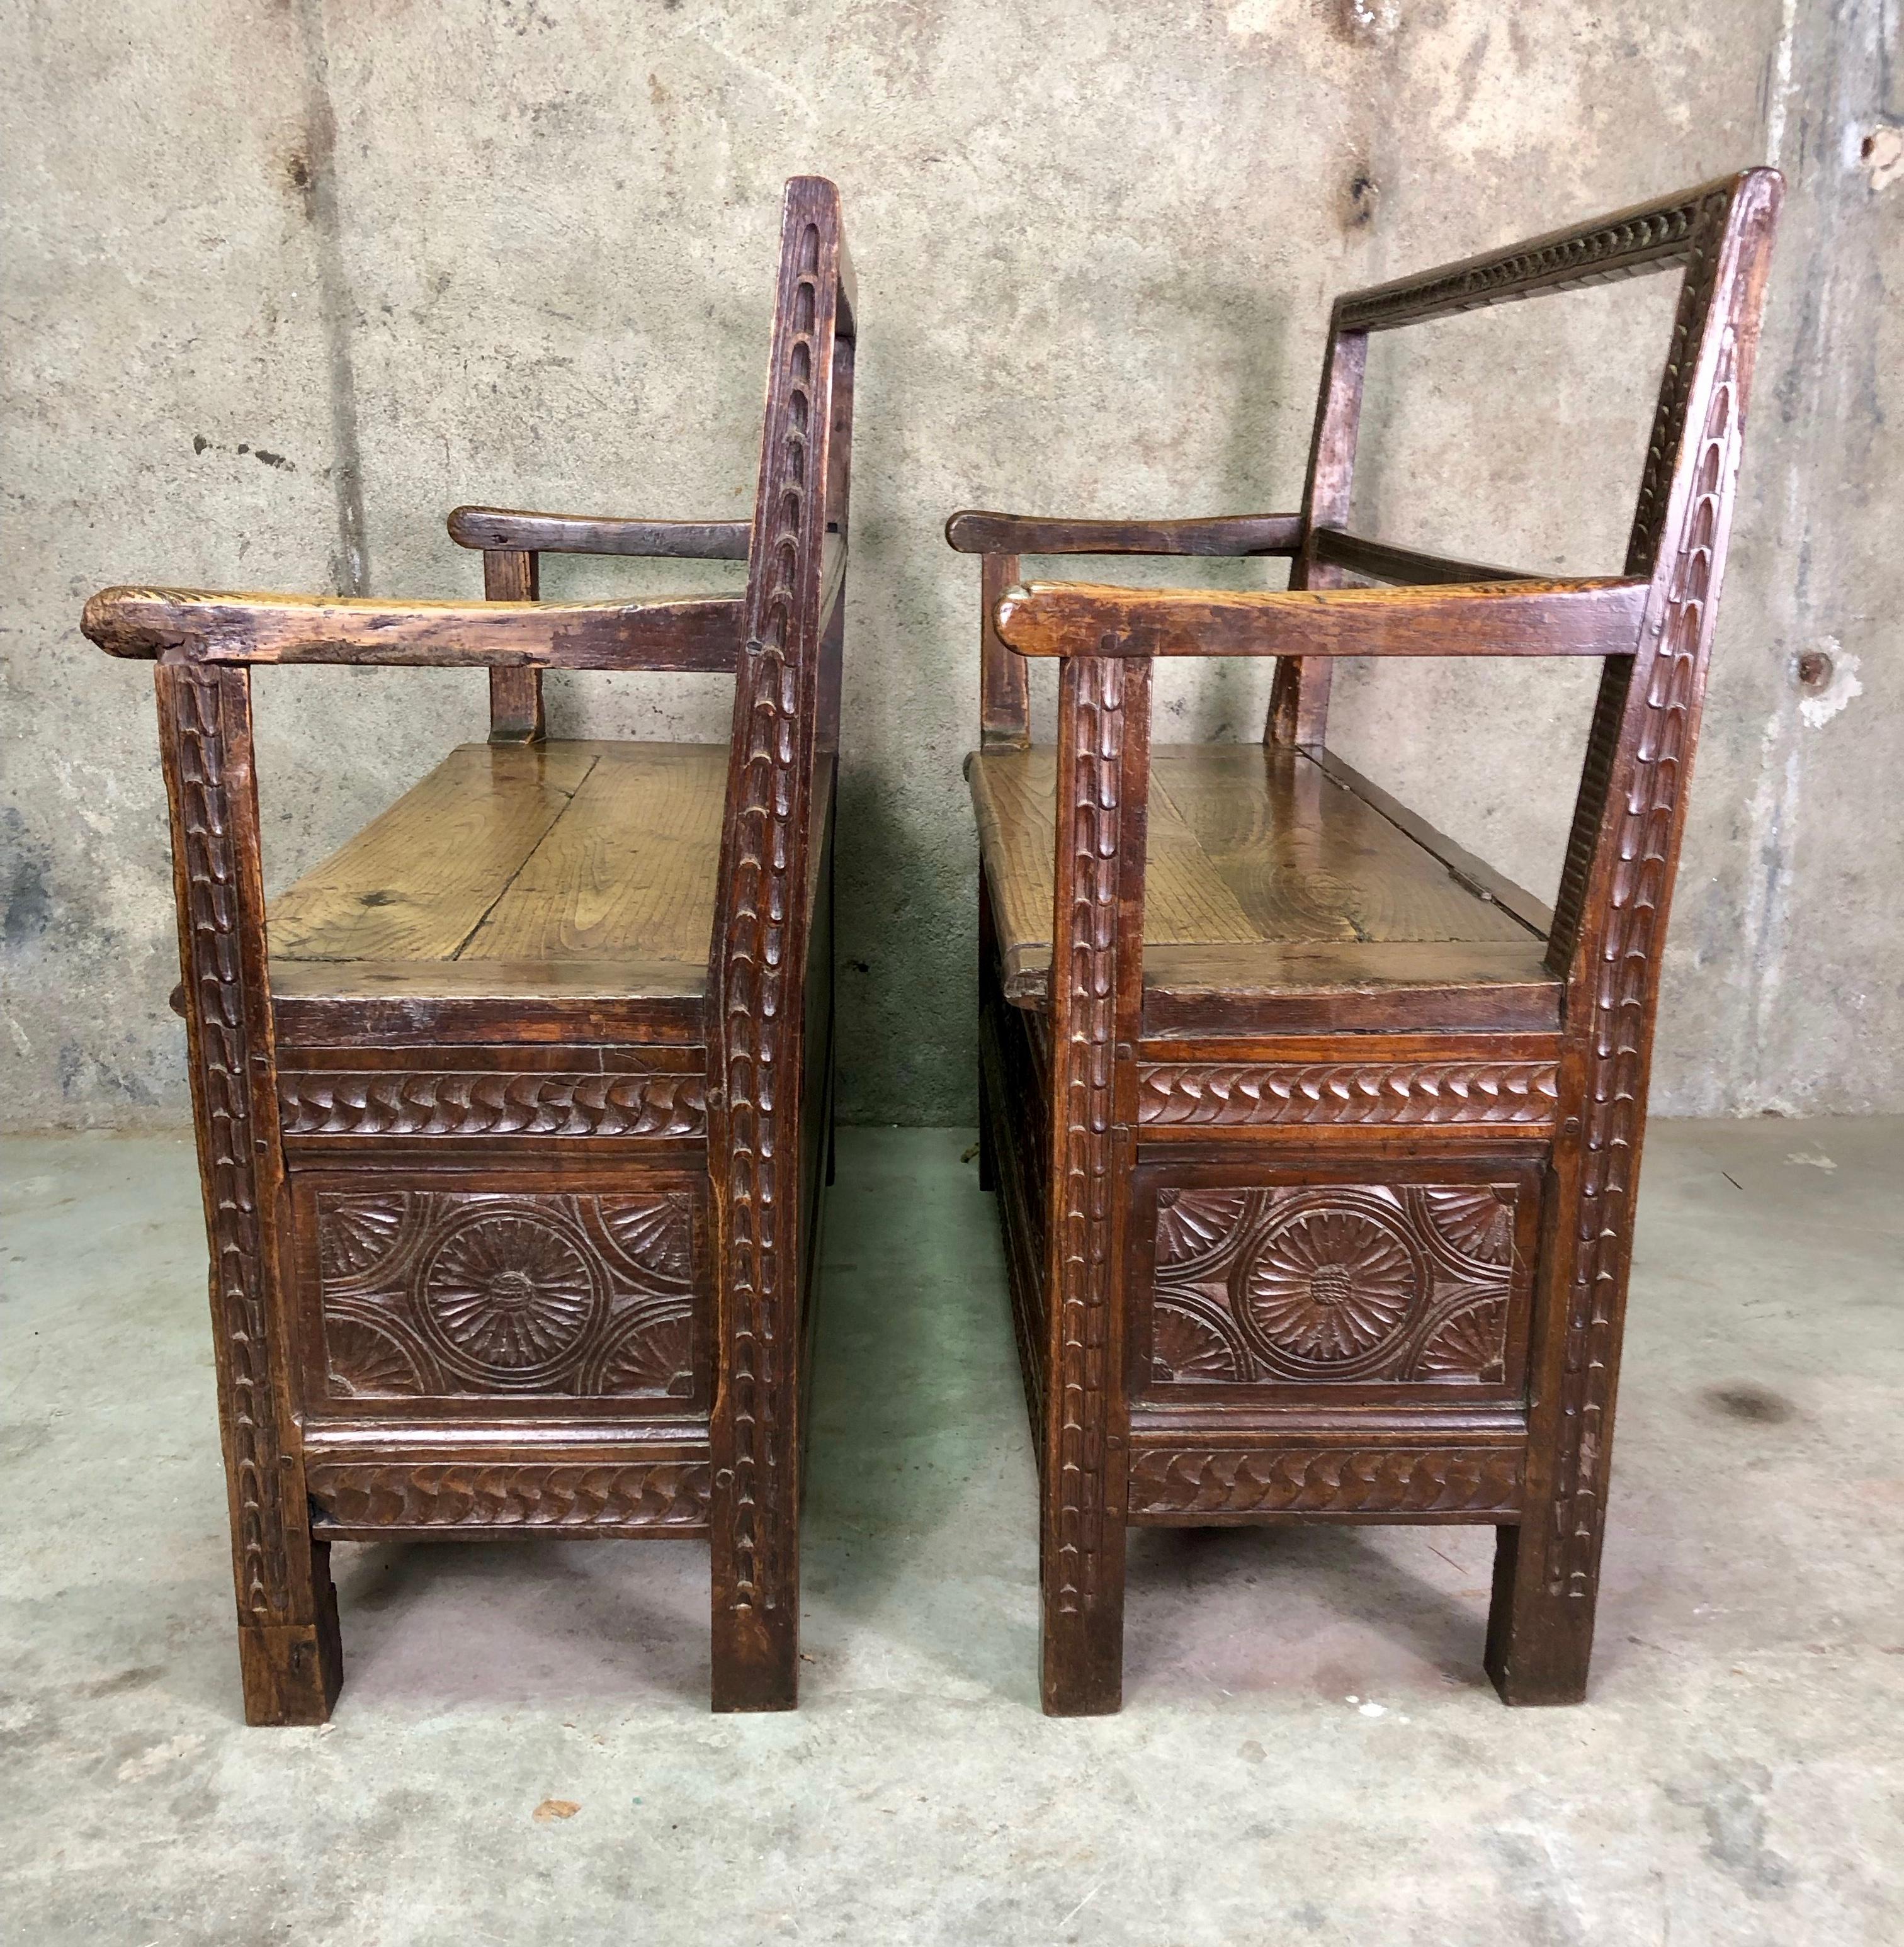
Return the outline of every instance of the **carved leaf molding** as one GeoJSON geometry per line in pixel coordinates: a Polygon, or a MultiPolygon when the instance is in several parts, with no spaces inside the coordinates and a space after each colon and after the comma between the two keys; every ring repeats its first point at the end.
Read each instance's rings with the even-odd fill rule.
{"type": "Polygon", "coordinates": [[[1247,1514],[1282,1512],[1325,1514],[1470,1513],[1491,1517],[1516,1513],[1522,1504],[1523,1464],[1519,1447],[1339,1449],[1142,1449],[1132,1456],[1129,1509],[1132,1515],[1247,1514]]]}
{"type": "Polygon", "coordinates": [[[344,1527],[533,1528],[571,1531],[631,1528],[667,1528],[705,1526],[710,1468],[704,1460],[614,1463],[457,1463],[416,1466],[363,1463],[317,1463],[308,1469],[308,1491],[323,1516],[317,1524],[344,1527]]]}
{"type": "Polygon", "coordinates": [[[1485,1063],[1446,1062],[1351,1064],[1155,1064],[1139,1070],[1139,1124],[1156,1127],[1488,1124],[1543,1128],[1555,1121],[1558,1098],[1558,1063],[1535,1060],[1485,1063]]]}
{"type": "Polygon", "coordinates": [[[426,1137],[512,1136],[700,1138],[707,1128],[704,1076],[673,1074],[401,1073],[324,1070],[283,1073],[280,1076],[279,1093],[283,1131],[287,1137],[381,1135],[426,1137]]]}

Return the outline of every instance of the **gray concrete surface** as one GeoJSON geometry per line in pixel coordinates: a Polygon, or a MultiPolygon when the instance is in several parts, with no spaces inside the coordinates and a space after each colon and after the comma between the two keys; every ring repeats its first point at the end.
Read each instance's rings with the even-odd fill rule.
{"type": "MultiPolygon", "coordinates": [[[[108,9],[11,0],[0,11],[7,390],[0,426],[4,782],[0,1118],[15,1126],[175,1120],[185,1098],[161,794],[145,674],[103,661],[76,633],[83,596],[115,580],[447,596],[480,586],[440,524],[457,500],[665,514],[729,515],[751,494],[778,185],[797,169],[831,172],[842,184],[865,313],[843,804],[844,1105],[854,1119],[938,1123],[971,1116],[971,826],[957,768],[976,718],[976,567],[943,549],[939,524],[959,503],[1160,515],[1289,505],[1299,490],[1330,293],[1769,159],[1792,179],[1665,993],[1656,1100],[1686,1112],[1904,1109],[1899,775],[1898,475],[1904,133],[1896,0],[1624,0],[1500,7],[1496,0],[940,0],[744,8],[701,0],[465,0],[377,8],[324,0],[128,0],[108,9]],[[1832,659],[1816,693],[1794,681],[1805,650],[1832,659]]],[[[1664,336],[1656,282],[1449,324],[1376,361],[1360,521],[1399,539],[1546,568],[1617,565],[1664,336]]],[[[1348,674],[1336,729],[1345,755],[1537,890],[1554,885],[1588,707],[1585,673],[1461,667],[1348,674]]],[[[481,723],[480,684],[457,676],[308,671],[260,680],[268,869],[278,884],[311,865],[481,723]]],[[[722,735],[727,701],[716,679],[587,678],[551,683],[559,729],[722,735]]],[[[1159,735],[1255,735],[1268,670],[1172,670],[1161,687],[1159,735]]],[[[656,571],[599,562],[551,566],[551,593],[655,585],[656,571]]]]}
{"type": "Polygon", "coordinates": [[[1125,1711],[1115,1720],[1048,1723],[1036,1710],[1032,1474],[991,1215],[955,1131],[848,1131],[831,1218],[807,1518],[803,1709],[784,1717],[714,1719],[705,1709],[707,1552],[695,1543],[340,1548],[347,1688],[326,1730],[246,1731],[238,1706],[195,1178],[183,1139],[81,1137],[7,1144],[3,1457],[0,1457],[0,1933],[20,1946],[636,1942],[1041,1942],[1445,1947],[1887,1947],[1904,1936],[1904,1122],[1657,1123],[1649,1146],[1594,1689],[1579,1709],[1509,1713],[1478,1667],[1491,1537],[1473,1529],[1147,1532],[1133,1538],[1125,1711]]]}

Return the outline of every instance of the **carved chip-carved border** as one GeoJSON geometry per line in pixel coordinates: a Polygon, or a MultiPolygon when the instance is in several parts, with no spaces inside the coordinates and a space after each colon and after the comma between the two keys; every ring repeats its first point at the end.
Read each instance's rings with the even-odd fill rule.
{"type": "Polygon", "coordinates": [[[617,1463],[456,1462],[425,1465],[378,1463],[315,1463],[307,1469],[308,1491],[319,1513],[317,1528],[531,1529],[590,1532],[642,1529],[682,1530],[706,1527],[710,1468],[705,1460],[667,1460],[617,1463]]]}
{"type": "Polygon", "coordinates": [[[1558,1098],[1558,1064],[1550,1060],[1484,1063],[1432,1061],[1406,1063],[1342,1064],[1157,1064],[1139,1071],[1138,1122],[1151,1127],[1364,1125],[1426,1125],[1479,1124],[1538,1128],[1554,1122],[1558,1098]]]}
{"type": "Polygon", "coordinates": [[[1468,1515],[1491,1521],[1519,1512],[1523,1497],[1523,1459],[1519,1447],[1338,1448],[1144,1448],[1132,1455],[1128,1509],[1132,1520],[1285,1513],[1340,1515],[1468,1515]]]}
{"type": "Polygon", "coordinates": [[[370,1135],[432,1137],[509,1136],[700,1138],[707,1131],[705,1080],[701,1076],[680,1074],[320,1071],[281,1073],[279,1094],[283,1133],[294,1138],[370,1135]]]}
{"type": "MultiPolygon", "coordinates": [[[[1593,1001],[1580,1191],[1568,1296],[1553,1524],[1547,1540],[1545,1584],[1549,1596],[1590,1601],[1596,1581],[1617,1363],[1633,1230],[1636,1164],[1643,1120],[1653,998],[1680,826],[1684,755],[1691,746],[1711,636],[1711,590],[1725,506],[1737,466],[1741,426],[1737,334],[1729,320],[1723,327],[1705,421],[1690,457],[1691,484],[1654,649],[1633,659],[1627,695],[1641,717],[1613,846],[1607,913],[1590,974],[1593,1001]]],[[[1695,316],[1717,273],[1716,261],[1689,269],[1684,311],[1695,316]]],[[[1667,380],[1667,395],[1689,391],[1697,351],[1676,333],[1675,358],[1688,374],[1667,380]]],[[[1715,224],[1704,248],[1715,261],[1722,241],[1715,224]]],[[[1633,554],[1645,553],[1644,534],[1636,532],[1633,554]]]]}
{"type": "Polygon", "coordinates": [[[1335,322],[1339,331],[1377,330],[1427,320],[1513,299],[1571,289],[1655,271],[1685,259],[1715,198],[1723,203],[1732,193],[1729,185],[1509,249],[1499,255],[1346,296],[1338,304],[1335,322]]]}
{"type": "Polygon", "coordinates": [[[830,378],[819,361],[832,349],[838,290],[817,219],[798,220],[789,201],[759,494],[746,641],[737,669],[735,748],[717,929],[719,1125],[715,1132],[723,1288],[723,1405],[715,1430],[731,1551],[731,1593],[717,1596],[736,1616],[787,1608],[797,1557],[789,1434],[797,1419],[799,986],[808,920],[803,883],[813,768],[817,645],[810,639],[818,604],[825,536],[830,378]]]}
{"type": "Polygon", "coordinates": [[[1053,1472],[1052,1585],[1059,1616],[1079,1614],[1101,1597],[1108,1525],[1117,1515],[1105,1505],[1107,1447],[1113,1432],[1113,1307],[1116,1300],[1113,1134],[1119,980],[1118,932],[1128,794],[1142,787],[1150,697],[1148,665],[1106,656],[1068,661],[1061,676],[1060,736],[1072,739],[1060,764],[1060,792],[1068,780],[1073,793],[1060,820],[1057,884],[1056,931],[1053,973],[1051,1173],[1056,1209],[1048,1239],[1049,1305],[1057,1329],[1046,1410],[1057,1422],[1048,1464],[1053,1472]],[[1127,763],[1136,744],[1138,765],[1127,763]]]}
{"type": "Polygon", "coordinates": [[[172,796],[181,955],[188,995],[201,1163],[206,1181],[215,1324],[220,1339],[222,1404],[234,1499],[240,1608],[268,1622],[289,1609],[292,1590],[280,1471],[277,1405],[273,1389],[259,1161],[276,1147],[270,1089],[256,1085],[269,1072],[271,1051],[269,1011],[259,1003],[263,982],[244,939],[245,856],[240,841],[242,825],[251,818],[249,673],[166,666],[156,672],[162,735],[172,796]]]}

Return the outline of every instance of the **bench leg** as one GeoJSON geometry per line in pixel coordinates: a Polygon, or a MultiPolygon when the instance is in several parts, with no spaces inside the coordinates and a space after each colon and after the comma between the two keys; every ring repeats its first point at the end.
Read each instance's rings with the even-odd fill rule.
{"type": "MultiPolygon", "coordinates": [[[[748,1518],[748,1509],[736,1509],[732,1518],[714,1518],[714,1679],[712,1706],[717,1711],[796,1709],[800,1699],[800,1573],[797,1560],[769,1564],[760,1525],[748,1518]]],[[[790,1521],[774,1554],[789,1555],[796,1540],[790,1521]]]]}
{"type": "MultiPolygon", "coordinates": [[[[720,1307],[723,1371],[711,1425],[712,1708],[717,1712],[792,1710],[797,1703],[799,1600],[799,1293],[761,1289],[759,1274],[768,1265],[791,1270],[794,1256],[742,1249],[732,1252],[724,1269],[720,1307]]],[[[739,1216],[741,1224],[758,1221],[758,1206],[739,1216]]]]}
{"type": "Polygon", "coordinates": [[[1150,707],[1150,664],[1108,657],[1067,659],[1060,673],[1050,1036],[1051,1050],[1041,1562],[1042,1702],[1049,1715],[1107,1714],[1121,1706],[1129,1414],[1124,1370],[1125,1245],[1135,1148],[1135,1048],[1141,1038],[1143,886],[1150,707]]]}
{"type": "Polygon", "coordinates": [[[1547,1583],[1539,1537],[1519,1526],[1499,1528],[1485,1658],[1487,1671],[1503,1701],[1512,1705],[1559,1705],[1580,1702],[1586,1695],[1597,1597],[1597,1569],[1587,1582],[1556,1594],[1547,1583]]]}
{"type": "Polygon", "coordinates": [[[336,1593],[330,1575],[327,1543],[310,1542],[308,1602],[299,1605],[310,1611],[309,1620],[259,1622],[240,1611],[238,1638],[246,1722],[252,1726],[308,1726],[327,1723],[342,1681],[342,1657],[336,1593]]]}
{"type": "Polygon", "coordinates": [[[1548,1205],[1534,1312],[1534,1368],[1525,1497],[1519,1525],[1499,1529],[1485,1661],[1488,1673],[1504,1701],[1514,1705],[1568,1704],[1584,1699],[1595,1626],[1628,1275],[1638,1146],[1636,1124],[1624,1143],[1592,1143],[1584,1165],[1563,1154],[1548,1205]]]}
{"type": "Polygon", "coordinates": [[[1060,1544],[1059,1510],[1048,1507],[1041,1540],[1041,1681],[1042,1708],[1046,1715],[1066,1716],[1116,1714],[1122,1707],[1125,1531],[1122,1520],[1105,1524],[1101,1545],[1085,1576],[1081,1576],[1077,1555],[1060,1544]]]}

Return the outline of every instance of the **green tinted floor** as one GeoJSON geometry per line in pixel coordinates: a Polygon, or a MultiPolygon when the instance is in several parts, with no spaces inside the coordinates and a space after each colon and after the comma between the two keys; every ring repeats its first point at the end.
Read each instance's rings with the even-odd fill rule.
{"type": "Polygon", "coordinates": [[[1887,1944],[1904,1939],[1904,1123],[1657,1124],[1649,1141],[1595,1687],[1580,1709],[1509,1713],[1479,1669],[1491,1537],[1483,1530],[1144,1531],[1132,1538],[1125,1711],[1116,1719],[1048,1722],[1036,1713],[1033,1479],[992,1215],[957,1131],[845,1131],[830,1227],[808,1516],[803,1708],[794,1716],[714,1718],[707,1713],[705,1545],[529,1542],[339,1549],[347,1683],[325,1730],[246,1730],[239,1710],[196,1177],[184,1141],[73,1138],[9,1143],[0,1425],[0,1936],[23,1947],[66,1943],[670,1942],[1218,1943],[1642,1943],[1887,1944]]]}

